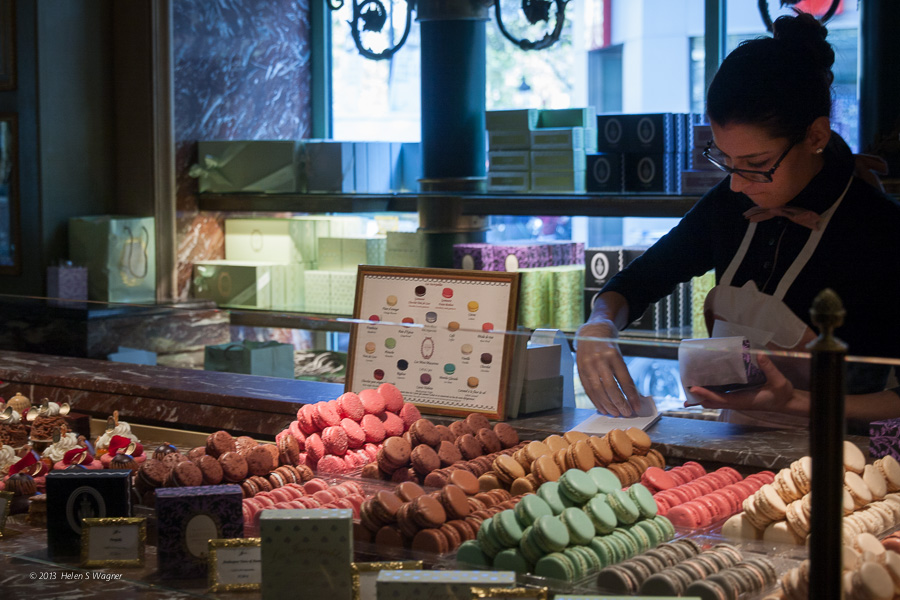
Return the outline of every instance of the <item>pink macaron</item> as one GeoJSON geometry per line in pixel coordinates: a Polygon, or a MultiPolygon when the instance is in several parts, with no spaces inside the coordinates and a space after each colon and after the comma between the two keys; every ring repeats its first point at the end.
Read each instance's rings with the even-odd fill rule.
{"type": "Polygon", "coordinates": [[[345,461],[342,457],[331,455],[325,455],[317,464],[317,471],[321,473],[342,474],[348,471],[347,465],[345,461]]]}
{"type": "Polygon", "coordinates": [[[303,484],[304,489],[307,494],[314,494],[318,491],[330,488],[329,487],[328,483],[320,478],[314,478],[303,484]]]}
{"type": "Polygon", "coordinates": [[[319,433],[313,433],[308,436],[306,440],[306,445],[307,463],[311,461],[316,464],[327,454],[324,442],[319,433]]]}
{"type": "Polygon", "coordinates": [[[731,467],[721,467],[714,472],[717,474],[724,475],[729,479],[731,483],[735,483],[742,480],[743,478],[738,471],[731,467]]]}
{"type": "Polygon", "coordinates": [[[336,409],[327,402],[320,402],[315,404],[315,410],[313,414],[313,418],[316,425],[319,430],[323,430],[327,427],[335,426],[340,423],[340,418],[336,409]]]}
{"type": "Polygon", "coordinates": [[[404,424],[404,431],[407,431],[414,422],[422,418],[420,412],[416,406],[410,403],[406,402],[398,413],[404,424]]]}
{"type": "Polygon", "coordinates": [[[384,400],[385,404],[387,410],[395,414],[399,413],[403,406],[404,402],[401,391],[392,383],[385,382],[380,385],[377,390],[384,400]]]}
{"type": "Polygon", "coordinates": [[[695,529],[702,526],[702,518],[701,514],[693,504],[685,503],[671,508],[665,516],[677,527],[689,529],[695,529]]]}
{"type": "Polygon", "coordinates": [[[365,414],[365,410],[362,402],[360,398],[356,393],[350,392],[346,392],[339,397],[336,401],[339,409],[339,413],[342,418],[348,418],[354,421],[359,422],[365,414]]]}
{"type": "Polygon", "coordinates": [[[378,451],[381,447],[382,444],[378,443],[373,443],[369,442],[371,443],[366,443],[363,447],[363,449],[370,458],[370,460],[376,460],[378,451]]]}
{"type": "Polygon", "coordinates": [[[359,397],[362,402],[366,414],[371,415],[378,415],[384,412],[386,407],[384,399],[378,391],[374,389],[367,389],[359,392],[359,397]]]}
{"type": "Polygon", "coordinates": [[[351,418],[343,418],[340,425],[344,430],[347,437],[348,448],[353,449],[361,448],[366,441],[366,437],[365,433],[359,424],[351,418]]]}
{"type": "Polygon", "coordinates": [[[662,469],[658,467],[653,466],[646,469],[641,478],[641,483],[653,493],[675,487],[677,485],[673,477],[662,469]]]}
{"type": "Polygon", "coordinates": [[[331,426],[324,429],[321,436],[326,453],[341,457],[347,453],[348,447],[348,437],[346,431],[341,425],[336,426],[331,426]]]}
{"type": "Polygon", "coordinates": [[[404,432],[404,422],[399,416],[391,412],[385,412],[383,415],[383,425],[386,437],[401,436],[404,432]]]}
{"type": "Polygon", "coordinates": [[[687,470],[680,467],[675,467],[666,472],[675,481],[676,485],[682,485],[687,483],[694,479],[693,475],[687,470]]]}
{"type": "Polygon", "coordinates": [[[703,476],[707,473],[706,469],[696,461],[686,461],[682,466],[686,469],[693,473],[695,478],[703,476]]]}
{"type": "Polygon", "coordinates": [[[385,429],[380,419],[373,414],[368,414],[363,417],[360,424],[366,436],[366,441],[372,443],[377,443],[383,441],[385,438],[385,429]]]}
{"type": "Polygon", "coordinates": [[[290,425],[288,430],[291,435],[295,438],[299,445],[299,448],[301,452],[305,450],[305,444],[306,436],[301,429],[298,421],[293,421],[290,425]]]}
{"type": "Polygon", "coordinates": [[[314,418],[315,408],[313,404],[304,404],[298,411],[297,418],[301,431],[307,436],[320,430],[316,424],[314,418]]]}

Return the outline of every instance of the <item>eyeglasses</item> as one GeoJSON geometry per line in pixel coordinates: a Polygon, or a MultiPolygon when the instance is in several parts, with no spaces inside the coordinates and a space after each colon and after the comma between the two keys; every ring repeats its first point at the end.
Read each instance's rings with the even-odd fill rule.
{"type": "Polygon", "coordinates": [[[733,168],[724,163],[724,154],[714,146],[713,140],[709,140],[702,154],[708,160],[719,169],[727,173],[738,175],[750,181],[761,183],[771,183],[775,172],[790,151],[800,140],[798,139],[792,142],[776,161],[771,168],[766,171],[753,170],[733,168]],[[718,156],[713,154],[713,149],[720,153],[718,156]]]}

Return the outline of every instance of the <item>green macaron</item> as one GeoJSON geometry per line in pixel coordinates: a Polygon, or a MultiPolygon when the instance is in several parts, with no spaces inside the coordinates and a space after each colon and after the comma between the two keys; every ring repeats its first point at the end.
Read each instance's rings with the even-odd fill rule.
{"type": "Polygon", "coordinates": [[[568,528],[564,525],[560,519],[554,516],[541,516],[534,523],[532,532],[536,545],[547,553],[558,552],[564,549],[570,542],[570,538],[568,528]]]}
{"type": "Polygon", "coordinates": [[[504,548],[499,544],[493,531],[493,519],[485,519],[481,524],[477,535],[477,539],[485,555],[492,559],[499,552],[504,548]]]}
{"type": "Polygon", "coordinates": [[[547,503],[551,509],[554,515],[559,515],[567,506],[568,501],[564,501],[560,489],[560,485],[558,481],[550,481],[542,484],[538,489],[537,495],[547,503]]]}
{"type": "Polygon", "coordinates": [[[574,568],[574,579],[580,579],[586,575],[590,567],[590,565],[585,557],[576,552],[572,551],[574,547],[568,547],[562,551],[562,554],[568,558],[574,568]]]}
{"type": "Polygon", "coordinates": [[[638,523],[620,529],[623,531],[633,539],[637,547],[635,554],[638,554],[650,549],[652,547],[651,543],[651,539],[647,532],[641,528],[636,526],[638,523]]]}
{"type": "Polygon", "coordinates": [[[497,570],[512,571],[523,574],[527,573],[531,570],[531,566],[518,549],[514,548],[508,548],[500,552],[494,557],[493,566],[497,570]]]}
{"type": "Polygon", "coordinates": [[[539,576],[566,581],[573,581],[575,578],[575,568],[569,558],[560,552],[555,552],[542,557],[535,565],[534,573],[539,576]]]}
{"type": "Polygon", "coordinates": [[[671,522],[666,516],[657,514],[652,520],[657,524],[664,530],[665,534],[665,541],[673,539],[675,535],[675,530],[674,526],[671,522]]]}
{"type": "Polygon", "coordinates": [[[524,529],[522,538],[519,545],[519,549],[524,558],[531,564],[535,564],[538,560],[546,554],[536,543],[534,539],[533,528],[534,527],[530,526],[524,529]]]}
{"type": "Polygon", "coordinates": [[[458,547],[456,558],[458,562],[477,567],[491,567],[491,560],[482,550],[480,544],[474,540],[467,540],[458,547]]]}
{"type": "Polygon", "coordinates": [[[562,494],[580,507],[598,493],[598,487],[592,478],[585,472],[578,469],[568,469],[558,480],[562,494]]]}
{"type": "Polygon", "coordinates": [[[583,510],[575,507],[571,507],[564,510],[559,518],[568,529],[571,544],[584,545],[588,544],[595,534],[595,529],[593,523],[583,510]]]}
{"type": "Polygon", "coordinates": [[[544,499],[537,495],[533,494],[529,494],[522,497],[516,505],[514,511],[516,516],[521,524],[526,527],[532,524],[539,516],[551,515],[555,514],[549,504],[544,499]]]}
{"type": "Polygon", "coordinates": [[[652,493],[643,485],[639,483],[635,483],[629,487],[628,492],[631,498],[637,506],[642,517],[649,519],[657,515],[658,507],[652,493]]]}
{"type": "Polygon", "coordinates": [[[617,563],[617,555],[615,547],[609,543],[605,536],[595,536],[588,546],[594,554],[598,557],[601,568],[613,564],[617,563]]]}
{"type": "Polygon", "coordinates": [[[610,539],[619,541],[624,549],[624,559],[630,558],[639,552],[639,547],[634,538],[627,533],[621,528],[616,528],[609,536],[610,539]]]}
{"type": "Polygon", "coordinates": [[[622,489],[622,484],[618,477],[610,470],[602,467],[594,467],[587,472],[597,486],[600,492],[609,493],[622,489]]]}
{"type": "Polygon", "coordinates": [[[619,523],[624,524],[630,524],[635,522],[640,515],[639,509],[628,493],[620,490],[607,494],[607,502],[614,512],[619,523]]]}
{"type": "Polygon", "coordinates": [[[583,508],[584,512],[589,518],[594,526],[596,533],[600,535],[609,533],[617,526],[618,521],[614,512],[607,503],[605,495],[599,494],[586,503],[583,508]]]}
{"type": "Polygon", "coordinates": [[[642,529],[649,539],[649,547],[653,548],[659,545],[663,541],[665,534],[660,525],[659,525],[652,520],[646,519],[645,520],[641,520],[632,525],[632,528],[638,528],[642,529]]]}
{"type": "Polygon", "coordinates": [[[523,534],[523,528],[512,509],[508,509],[495,514],[491,519],[492,522],[491,531],[497,542],[504,548],[512,548],[518,546],[523,534]]]}

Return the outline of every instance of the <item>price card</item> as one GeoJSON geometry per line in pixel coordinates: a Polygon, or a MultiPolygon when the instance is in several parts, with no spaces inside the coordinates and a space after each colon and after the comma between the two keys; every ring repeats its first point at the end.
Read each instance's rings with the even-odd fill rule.
{"type": "Polygon", "coordinates": [[[87,567],[139,567],[145,564],[146,518],[117,517],[119,518],[86,518],[82,520],[81,553],[81,563],[87,567]]]}
{"type": "Polygon", "coordinates": [[[519,273],[373,266],[360,265],[358,272],[354,314],[355,322],[351,329],[346,386],[348,392],[376,388],[383,382],[393,383],[407,400],[428,413],[464,416],[472,412],[480,412],[493,419],[504,419],[515,335],[517,314],[519,273]]]}
{"type": "Polygon", "coordinates": [[[423,561],[362,562],[352,563],[352,588],[353,600],[377,600],[376,587],[376,582],[379,572],[385,570],[421,570],[423,566],[423,561]]]}
{"type": "Polygon", "coordinates": [[[261,538],[235,538],[231,539],[217,539],[209,540],[209,547],[208,560],[209,586],[211,591],[218,592],[259,590],[262,582],[261,559],[261,538]]]}

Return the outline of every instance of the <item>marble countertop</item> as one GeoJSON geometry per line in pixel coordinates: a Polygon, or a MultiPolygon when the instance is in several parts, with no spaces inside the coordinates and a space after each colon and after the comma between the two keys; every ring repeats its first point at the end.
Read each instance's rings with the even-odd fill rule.
{"type": "MultiPolygon", "coordinates": [[[[263,439],[271,439],[293,419],[302,404],[334,399],[344,392],[341,384],[314,382],[162,367],[140,366],[89,359],[61,357],[14,352],[0,352],[0,397],[11,397],[17,390],[36,399],[49,394],[52,400],[61,402],[74,397],[73,409],[105,419],[115,408],[134,422],[154,425],[159,424],[200,431],[224,429],[234,432],[245,432],[263,439]]],[[[647,431],[655,447],[674,464],[690,460],[711,464],[741,465],[751,469],[781,469],[809,452],[809,430],[778,430],[687,418],[663,417],[647,431]]],[[[510,421],[527,438],[533,439],[569,430],[592,414],[592,410],[567,408],[540,413],[510,421]]],[[[868,437],[846,436],[850,440],[868,454],[868,437]]],[[[447,419],[435,416],[435,422],[447,419]]]]}

